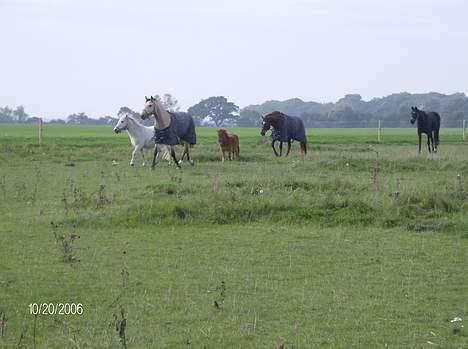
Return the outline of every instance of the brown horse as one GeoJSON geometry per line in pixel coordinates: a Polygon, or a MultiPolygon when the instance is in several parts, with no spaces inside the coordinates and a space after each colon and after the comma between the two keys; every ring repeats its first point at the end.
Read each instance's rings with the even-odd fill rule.
{"type": "Polygon", "coordinates": [[[229,133],[224,129],[217,129],[218,137],[218,141],[220,149],[222,156],[222,162],[224,162],[226,158],[226,152],[228,160],[239,160],[240,147],[239,144],[239,138],[236,134],[229,133]]]}
{"type": "Polygon", "coordinates": [[[271,137],[272,139],[271,146],[276,156],[282,156],[282,143],[287,141],[288,145],[286,156],[290,153],[292,139],[300,142],[301,152],[303,159],[307,151],[307,141],[304,124],[300,118],[286,115],[278,111],[275,111],[268,114],[263,117],[263,125],[261,130],[261,134],[263,137],[268,130],[272,129],[271,137]],[[279,149],[279,153],[276,151],[275,144],[278,140],[280,142],[279,149]]]}

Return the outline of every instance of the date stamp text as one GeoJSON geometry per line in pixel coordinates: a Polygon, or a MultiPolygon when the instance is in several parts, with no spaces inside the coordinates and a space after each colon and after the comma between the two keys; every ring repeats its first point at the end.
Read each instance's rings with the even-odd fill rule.
{"type": "Polygon", "coordinates": [[[29,306],[29,311],[31,315],[82,315],[84,310],[83,303],[30,303],[29,306]]]}

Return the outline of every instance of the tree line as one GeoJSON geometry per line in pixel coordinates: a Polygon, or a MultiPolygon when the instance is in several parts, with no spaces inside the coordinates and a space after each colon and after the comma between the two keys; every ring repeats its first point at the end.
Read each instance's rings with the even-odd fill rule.
{"type": "MultiPolygon", "coordinates": [[[[348,94],[334,103],[305,102],[298,98],[281,101],[273,100],[255,105],[250,105],[241,109],[233,102],[222,96],[215,96],[204,99],[187,109],[194,119],[198,126],[226,126],[255,127],[260,125],[262,116],[272,111],[277,110],[289,115],[293,115],[301,117],[307,127],[376,127],[380,119],[384,127],[410,127],[409,118],[411,105],[426,110],[436,111],[440,113],[442,118],[442,127],[460,127],[463,120],[468,117],[468,97],[463,93],[457,93],[449,95],[437,93],[413,94],[405,92],[365,101],[357,94],[348,94]]],[[[103,125],[112,125],[117,121],[117,117],[105,116],[96,119],[90,118],[84,112],[71,114],[64,119],[51,120],[47,123],[103,125]]],[[[0,123],[32,123],[39,122],[39,118],[29,116],[21,105],[14,109],[7,107],[0,108],[0,123]]],[[[171,94],[165,94],[161,96],[156,95],[167,111],[176,112],[181,110],[179,103],[171,94]]],[[[139,118],[139,113],[123,105],[118,111],[116,115],[127,113],[139,118]]],[[[151,121],[145,123],[151,124],[151,121]]]]}

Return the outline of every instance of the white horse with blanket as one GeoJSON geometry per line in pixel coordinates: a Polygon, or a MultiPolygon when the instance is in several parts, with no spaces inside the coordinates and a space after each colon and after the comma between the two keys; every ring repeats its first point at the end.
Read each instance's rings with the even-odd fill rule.
{"type": "MultiPolygon", "coordinates": [[[[154,127],[152,126],[148,127],[141,124],[134,118],[127,113],[123,113],[120,117],[117,123],[113,129],[115,133],[119,133],[125,130],[127,131],[130,141],[134,149],[133,149],[130,162],[130,166],[134,166],[135,162],[135,157],[138,151],[140,151],[143,158],[143,166],[146,166],[147,162],[144,155],[144,149],[154,149],[155,145],[154,135],[155,135],[154,127]]],[[[163,159],[170,160],[170,156],[168,150],[164,149],[163,159]]]]}

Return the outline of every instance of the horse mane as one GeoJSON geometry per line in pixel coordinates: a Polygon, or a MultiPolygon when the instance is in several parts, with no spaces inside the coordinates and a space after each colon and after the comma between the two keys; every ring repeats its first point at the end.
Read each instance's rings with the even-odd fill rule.
{"type": "Polygon", "coordinates": [[[275,128],[280,129],[284,121],[285,114],[279,111],[274,111],[265,115],[264,118],[265,119],[271,123],[275,128]]]}
{"type": "Polygon", "coordinates": [[[265,115],[265,118],[275,118],[282,117],[285,115],[282,112],[278,111],[274,111],[272,112],[271,112],[265,115]]]}
{"type": "Polygon", "coordinates": [[[221,139],[226,140],[228,138],[228,134],[226,129],[222,128],[221,128],[217,130],[218,136],[218,138],[223,138],[221,139]]]}
{"type": "Polygon", "coordinates": [[[427,113],[426,111],[421,108],[423,107],[412,107],[412,110],[418,114],[419,115],[427,115],[428,111],[427,113]]]}
{"type": "Polygon", "coordinates": [[[137,119],[127,112],[126,114],[125,112],[125,115],[128,119],[129,121],[134,123],[138,126],[144,126],[144,125],[140,123],[137,119]]]}

